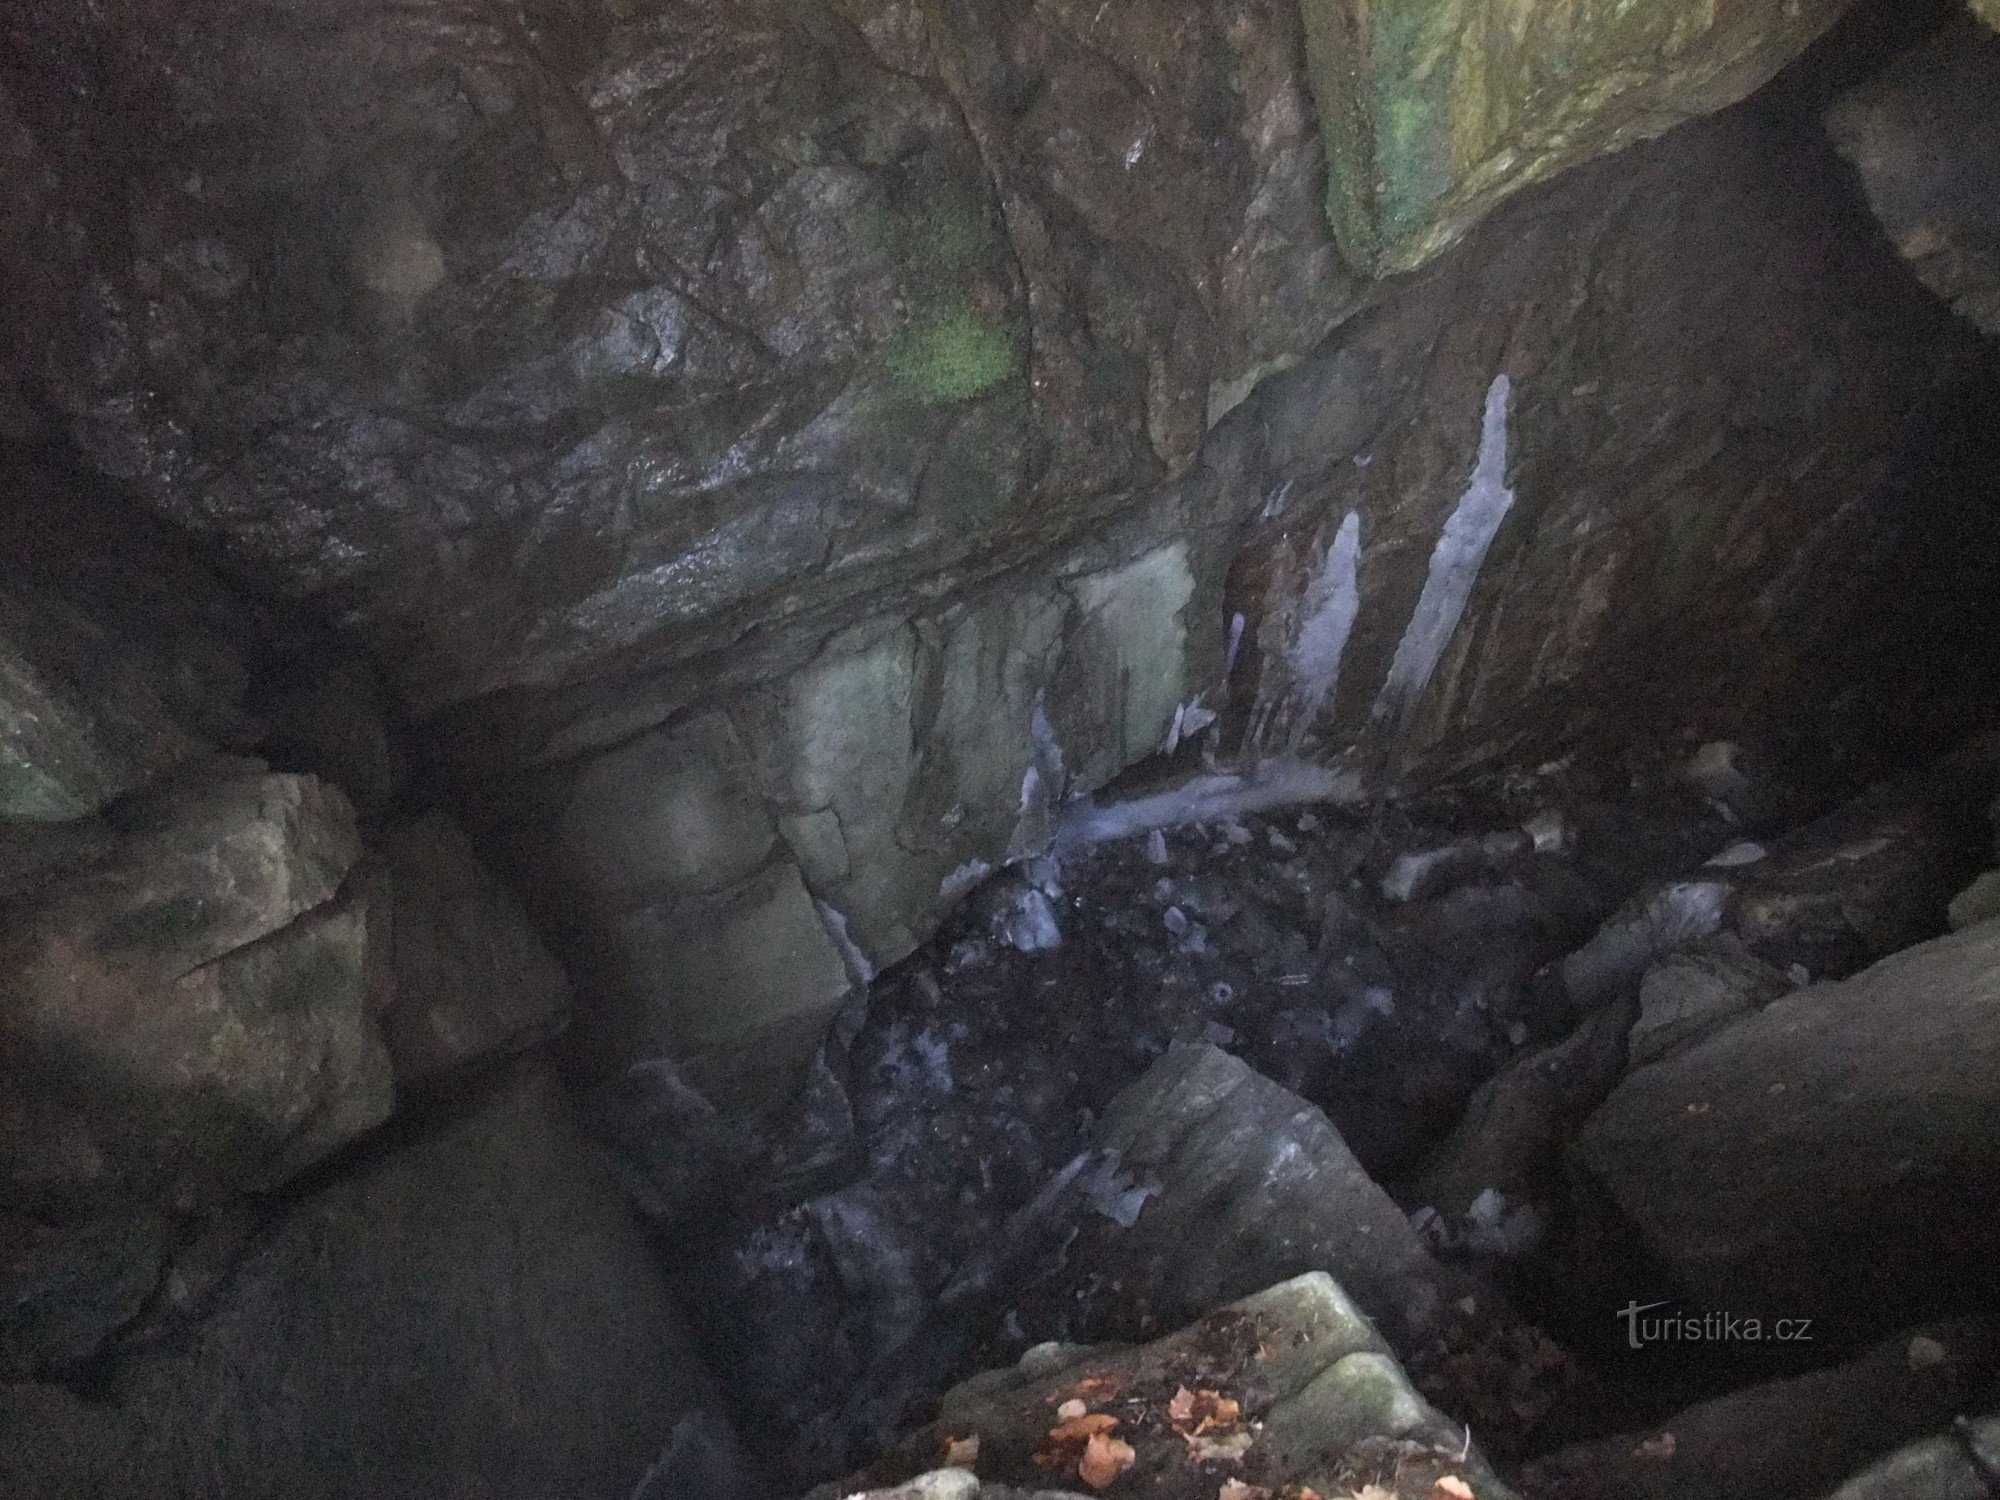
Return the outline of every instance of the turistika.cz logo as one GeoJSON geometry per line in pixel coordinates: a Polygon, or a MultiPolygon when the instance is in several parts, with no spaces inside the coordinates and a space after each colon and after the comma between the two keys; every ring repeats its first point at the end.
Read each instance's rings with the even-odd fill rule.
{"type": "Polygon", "coordinates": [[[1654,1343],[1809,1342],[1812,1338],[1812,1318],[1766,1319],[1711,1310],[1701,1313],[1659,1312],[1674,1305],[1669,1300],[1647,1304],[1630,1303],[1616,1315],[1626,1323],[1629,1347],[1636,1350],[1654,1343]]]}

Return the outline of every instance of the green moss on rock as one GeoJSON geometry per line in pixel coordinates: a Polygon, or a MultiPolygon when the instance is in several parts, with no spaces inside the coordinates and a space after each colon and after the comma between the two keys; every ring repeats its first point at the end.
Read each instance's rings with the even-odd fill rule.
{"type": "Polygon", "coordinates": [[[885,364],[893,383],[903,394],[926,403],[937,404],[974,399],[1014,377],[1021,367],[1020,347],[1011,330],[962,303],[925,315],[886,349],[885,364]]]}
{"type": "Polygon", "coordinates": [[[1723,0],[1697,7],[1656,0],[1433,0],[1302,0],[1310,77],[1329,160],[1329,219],[1344,253],[1360,268],[1379,274],[1413,269],[1455,242],[1494,205],[1524,185],[1742,99],[1798,53],[1844,10],[1849,0],[1723,0]]]}

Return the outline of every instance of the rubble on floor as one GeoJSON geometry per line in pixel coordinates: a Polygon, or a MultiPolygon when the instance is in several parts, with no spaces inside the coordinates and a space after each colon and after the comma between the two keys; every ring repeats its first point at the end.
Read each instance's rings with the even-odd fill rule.
{"type": "MultiPolygon", "coordinates": [[[[1661,1352],[1652,1371],[1608,1357],[1620,1303],[1641,1283],[1696,1310],[1718,1295],[1623,1211],[1627,1175],[1656,1193],[1705,1173],[1763,1181],[1764,1124],[1698,1148],[1677,1142],[1704,1114],[1634,1124],[1653,1144],[1599,1173],[1589,1142],[1666,1078],[1824,1007],[1810,979],[1879,958],[1880,947],[1945,931],[1945,904],[1986,858],[1991,758],[1977,747],[1787,831],[1803,804],[1752,757],[1712,752],[1611,798],[1562,770],[1374,810],[1319,804],[1132,831],[993,875],[934,943],[848,1003],[793,1105],[748,1115],[716,1107],[662,1060],[595,1092],[637,1196],[675,1241],[674,1275],[751,1444],[793,1491],[865,1464],[925,1420],[936,1392],[1040,1346],[1136,1345],[1287,1275],[1330,1272],[1374,1319],[1417,1390],[1507,1462],[1646,1422],[1752,1382],[1833,1365],[1904,1321],[1975,1306],[1977,1297],[1914,1308],[1871,1296],[1867,1318],[1829,1321],[1824,1342],[1775,1366],[1765,1351],[1661,1352]]],[[[1860,1079],[1928,1033],[1906,1019],[1947,999],[1882,996],[1840,1014],[1897,1020],[1864,1048],[1828,1042],[1860,1079]]],[[[1840,1452],[1870,1457],[1931,1420],[1884,1403],[1884,1426],[1840,1452]]],[[[1974,1264],[1976,1223],[1951,1232],[1924,1245],[1955,1273],[1974,1264]]],[[[1801,1220],[1822,1209],[1804,1186],[1787,1199],[1801,1220]]],[[[1052,1476],[987,1474],[983,1478],[1047,1489],[1052,1476]]],[[[1778,1105],[1749,1049],[1761,1106],[1778,1105]]],[[[899,1477],[949,1464],[925,1451],[899,1477]]],[[[1841,1116],[1864,1134],[1884,1115],[1841,1116]]],[[[1760,1243],[1751,1264],[1784,1264],[1760,1243]]]]}

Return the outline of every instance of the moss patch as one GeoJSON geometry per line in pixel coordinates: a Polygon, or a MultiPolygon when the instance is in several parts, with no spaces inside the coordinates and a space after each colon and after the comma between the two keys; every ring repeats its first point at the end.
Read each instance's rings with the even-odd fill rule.
{"type": "Polygon", "coordinates": [[[962,304],[929,313],[889,345],[884,356],[886,370],[901,393],[927,403],[946,403],[974,399],[1017,375],[1021,365],[1019,345],[1008,328],[962,304]]]}

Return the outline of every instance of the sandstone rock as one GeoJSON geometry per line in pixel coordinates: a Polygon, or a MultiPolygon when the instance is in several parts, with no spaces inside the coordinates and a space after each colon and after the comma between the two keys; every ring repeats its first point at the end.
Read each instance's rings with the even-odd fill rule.
{"type": "Polygon", "coordinates": [[[459,1064],[518,1049],[557,1030],[568,1016],[569,985],[561,969],[543,947],[518,899],[489,876],[456,826],[435,813],[387,836],[381,849],[393,898],[385,925],[392,950],[393,997],[381,1024],[399,1085],[431,1081],[459,1064]]]}
{"type": "Polygon", "coordinates": [[[1652,3],[1605,6],[1567,0],[1517,12],[1487,0],[1452,6],[1409,0],[1367,6],[1352,0],[1307,0],[1303,5],[1311,76],[1329,162],[1328,211],[1344,252],[1359,266],[1375,272],[1411,270],[1454,242],[1507,194],[1590,157],[1660,133],[1681,121],[1732,104],[1766,81],[1842,13],[1844,0],[1799,4],[1738,0],[1696,11],[1652,3]]]}
{"type": "Polygon", "coordinates": [[[1132,1295],[1145,1298],[1145,1282],[1153,1283],[1159,1320],[1172,1323],[1245,1294],[1245,1288],[1316,1270],[1335,1276],[1398,1348],[1408,1349],[1430,1335],[1445,1303],[1455,1291],[1386,1193],[1369,1178],[1321,1112],[1215,1046],[1178,1047],[1113,1102],[1100,1132],[1129,1175],[1161,1183],[1123,1240],[1134,1273],[1132,1295]]]}
{"type": "Polygon", "coordinates": [[[1080,1402],[1086,1429],[1093,1420],[1132,1451],[1116,1483],[1178,1500],[1210,1500],[1229,1479],[1244,1477],[1275,1490],[1292,1483],[1339,1495],[1379,1482],[1394,1496],[1425,1496],[1444,1474],[1459,1474],[1482,1500],[1505,1500],[1509,1493],[1466,1439],[1465,1429],[1433,1409],[1419,1396],[1367,1318],[1325,1273],[1310,1273],[1241,1299],[1154,1343],[1132,1349],[1064,1350],[1061,1360],[1024,1359],[1020,1368],[977,1375],[942,1397],[937,1418],[852,1479],[814,1491],[812,1500],[828,1500],[869,1487],[908,1486],[912,1496],[975,1493],[1081,1479],[1083,1441],[1054,1433],[1075,1416],[1063,1403],[1080,1402]],[[970,1473],[920,1476],[966,1439],[977,1439],[970,1473]]]}
{"type": "Polygon", "coordinates": [[[1800,990],[1627,1077],[1583,1128],[1573,1156],[1704,1305],[1744,1316],[1821,1317],[1826,1337],[1880,1334],[1892,1320],[1944,1305],[1969,1279],[1983,1285],[2000,1204],[2000,1113],[1993,1108],[2000,1083],[2000,933],[1989,923],[1897,953],[1850,980],[1800,990]]]}
{"type": "Polygon", "coordinates": [[[529,1076],[413,1128],[355,1170],[294,1203],[225,1289],[214,1311],[183,1338],[135,1349],[117,1361],[97,1402],[85,1408],[51,1392],[0,1387],[0,1441],[8,1451],[10,1491],[32,1497],[107,1493],[332,1496],[379,1493],[506,1497],[629,1496],[681,1417],[711,1397],[639,1230],[591,1148],[580,1140],[550,1085],[529,1076]]]}
{"type": "Polygon", "coordinates": [[[1657,1426],[1573,1445],[1527,1466],[1519,1478],[1525,1492],[1547,1500],[1815,1500],[1857,1467],[1943,1425],[1983,1392],[1994,1370],[1996,1346],[1990,1329],[1963,1323],[1916,1330],[1895,1337],[1855,1359],[1804,1375],[1735,1391],[1679,1413],[1657,1426]]]}
{"type": "Polygon", "coordinates": [[[2000,334],[2000,141],[2000,114],[1992,106],[2000,81],[2000,41],[1967,20],[1891,63],[1882,73],[1840,98],[1828,114],[1828,130],[1860,175],[1873,212],[1924,283],[1989,334],[2000,334]]]}
{"type": "Polygon", "coordinates": [[[0,1171],[17,1201],[73,1211],[105,1194],[190,1207],[230,1190],[272,1186],[385,1118],[391,1101],[387,1058],[367,1010],[365,903],[335,895],[358,850],[351,812],[339,794],[313,779],[236,770],[220,780],[173,784],[120,811],[120,843],[110,858],[13,907],[0,960],[0,1084],[9,1103],[0,1171]]]}

